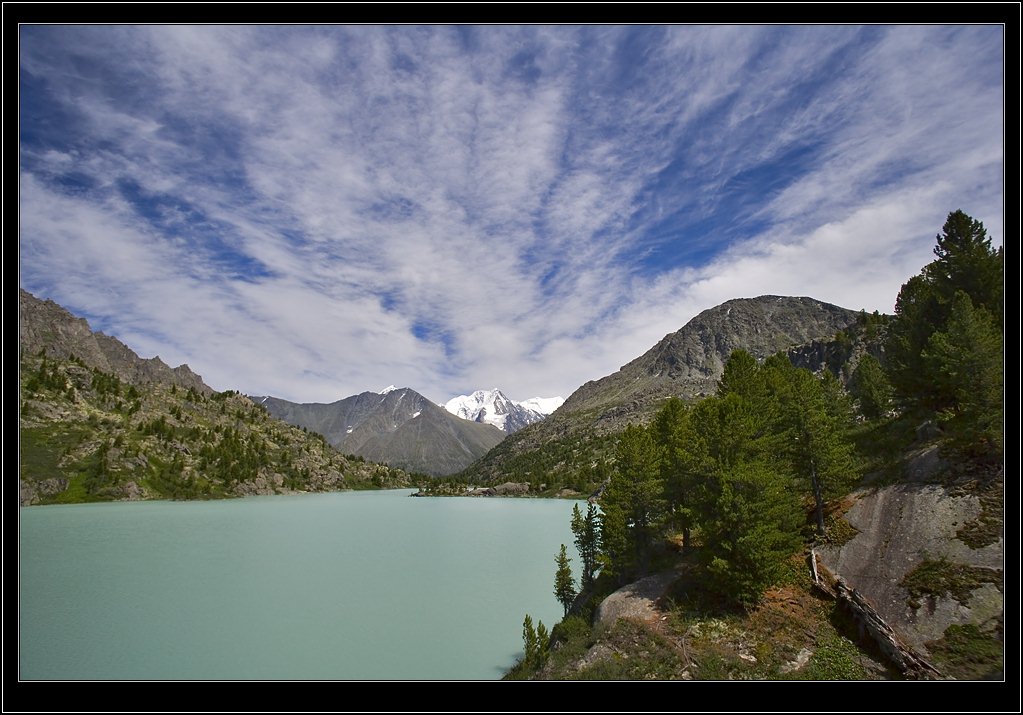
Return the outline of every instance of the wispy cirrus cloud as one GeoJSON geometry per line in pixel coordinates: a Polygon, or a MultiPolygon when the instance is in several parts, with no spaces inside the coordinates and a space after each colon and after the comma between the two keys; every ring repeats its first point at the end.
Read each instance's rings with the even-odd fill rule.
{"type": "Polygon", "coordinates": [[[79,312],[141,353],[192,365],[213,387],[322,402],[390,384],[406,384],[439,401],[472,388],[498,386],[517,398],[562,393],[616,369],[700,311],[733,297],[768,293],[809,295],[856,309],[891,311],[900,284],[924,264],[947,212],[960,207],[984,222],[997,243],[1002,234],[1002,34],[999,26],[342,27],[344,26],[23,26],[21,33],[21,285],[79,312]]]}

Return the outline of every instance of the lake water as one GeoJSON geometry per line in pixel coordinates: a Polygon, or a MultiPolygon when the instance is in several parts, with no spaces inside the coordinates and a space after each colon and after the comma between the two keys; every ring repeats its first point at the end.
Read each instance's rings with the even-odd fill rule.
{"type": "Polygon", "coordinates": [[[554,560],[561,543],[573,544],[569,523],[573,502],[564,500],[469,498],[408,498],[409,490],[261,497],[221,501],[108,503],[21,508],[19,530],[19,643],[21,680],[104,680],[251,680],[497,680],[522,653],[522,620],[527,613],[551,627],[563,613],[553,594],[554,560]]]}

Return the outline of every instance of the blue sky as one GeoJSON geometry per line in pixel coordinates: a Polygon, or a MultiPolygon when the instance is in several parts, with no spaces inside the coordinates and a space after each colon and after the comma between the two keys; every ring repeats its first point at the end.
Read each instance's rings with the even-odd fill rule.
{"type": "Polygon", "coordinates": [[[849,308],[892,312],[900,285],[933,258],[931,249],[949,211],[961,209],[984,223],[996,246],[1003,242],[1003,31],[1001,25],[741,26],[22,26],[20,30],[20,279],[22,287],[88,318],[93,328],[117,336],[141,355],[189,365],[214,387],[322,403],[392,384],[412,387],[438,403],[473,389],[499,387],[514,399],[569,394],[584,382],[610,374],[700,312],[735,296],[806,295],[849,308]]]}

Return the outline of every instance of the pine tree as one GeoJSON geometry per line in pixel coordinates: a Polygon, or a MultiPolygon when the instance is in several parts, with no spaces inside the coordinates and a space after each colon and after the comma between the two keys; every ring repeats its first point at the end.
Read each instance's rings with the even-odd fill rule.
{"type": "Polygon", "coordinates": [[[556,559],[557,571],[556,569],[554,594],[563,607],[565,616],[569,610],[577,595],[570,566],[570,559],[567,554],[567,548],[563,543],[556,559]]]}
{"type": "Polygon", "coordinates": [[[571,520],[571,526],[574,536],[574,542],[581,559],[580,591],[585,591],[592,585],[598,564],[599,550],[599,521],[596,506],[589,502],[585,516],[581,513],[578,504],[574,504],[571,520]]]}
{"type": "Polygon", "coordinates": [[[847,396],[835,377],[827,371],[819,378],[806,369],[796,368],[782,355],[766,363],[764,368],[771,373],[770,381],[778,407],[775,431],[783,437],[784,453],[796,478],[809,486],[815,505],[814,513],[818,536],[825,535],[823,512],[825,498],[843,492],[857,476],[852,444],[849,434],[851,423],[851,407],[847,396]]]}
{"type": "Polygon", "coordinates": [[[699,552],[712,582],[720,592],[748,605],[757,601],[766,587],[776,578],[782,562],[800,545],[799,527],[802,521],[798,492],[793,489],[791,462],[785,454],[790,433],[782,426],[779,396],[787,382],[782,366],[793,369],[784,355],[769,358],[762,367],[741,351],[728,360],[738,368],[729,370],[730,379],[722,381],[718,394],[700,401],[690,409],[682,437],[677,438],[679,461],[691,476],[691,506],[694,526],[700,529],[702,548],[699,552]]]}
{"type": "Polygon", "coordinates": [[[754,604],[761,598],[763,591],[777,579],[784,561],[800,548],[799,528],[802,518],[798,500],[789,486],[790,479],[762,461],[748,461],[724,468],[718,475],[719,485],[712,507],[703,524],[705,538],[701,555],[718,590],[746,606],[754,604]]]}
{"type": "Polygon", "coordinates": [[[664,509],[663,490],[660,478],[659,455],[650,430],[630,424],[621,436],[616,453],[617,459],[615,469],[601,502],[604,513],[602,528],[603,549],[613,570],[620,575],[627,571],[635,569],[644,574],[649,566],[650,551],[656,527],[664,509]]]}
{"type": "Polygon", "coordinates": [[[538,650],[538,645],[537,634],[530,615],[526,614],[523,624],[523,632],[524,652],[523,663],[529,665],[536,661],[538,650]]]}
{"type": "Polygon", "coordinates": [[[732,351],[724,366],[722,376],[718,383],[716,395],[724,397],[730,394],[735,394],[750,400],[755,400],[763,394],[764,384],[757,361],[748,351],[737,349],[732,351]]]}
{"type": "Polygon", "coordinates": [[[1001,316],[1003,309],[1003,262],[1002,249],[994,250],[982,223],[958,210],[949,214],[941,233],[936,236],[936,245],[933,251],[937,259],[925,269],[926,275],[934,287],[942,303],[950,306],[957,292],[962,291],[969,296],[974,306],[987,311],[992,315],[1001,316]]]}
{"type": "Polygon", "coordinates": [[[692,544],[692,530],[695,524],[694,501],[696,491],[699,487],[700,476],[689,458],[689,448],[694,439],[689,410],[679,398],[671,397],[654,418],[653,428],[657,443],[661,451],[661,477],[671,521],[681,531],[683,548],[689,548],[692,544]]]}
{"type": "Polygon", "coordinates": [[[858,402],[860,413],[868,419],[876,419],[887,414],[891,407],[892,401],[892,388],[887,376],[879,361],[872,355],[866,354],[858,362],[850,380],[849,387],[852,395],[858,402]]]}
{"type": "Polygon", "coordinates": [[[548,657],[550,644],[550,635],[545,625],[540,621],[535,629],[531,616],[526,614],[523,624],[524,655],[520,665],[529,670],[534,670],[540,667],[548,657]]]}
{"type": "Polygon", "coordinates": [[[967,294],[960,290],[954,297],[950,316],[944,331],[934,332],[922,353],[924,361],[945,392],[952,396],[952,402],[946,413],[950,428],[954,430],[956,442],[963,447],[990,445],[993,452],[1000,456],[1003,451],[1004,403],[1003,337],[990,314],[982,308],[976,308],[967,294]]]}
{"type": "Polygon", "coordinates": [[[956,398],[948,383],[934,372],[935,362],[925,360],[923,354],[933,333],[946,331],[956,293],[962,291],[969,297],[974,307],[982,309],[992,316],[995,326],[1002,330],[1004,277],[1002,249],[994,250],[982,224],[959,210],[949,214],[942,233],[936,237],[935,260],[903,285],[896,302],[896,316],[889,328],[886,344],[887,368],[890,380],[903,407],[911,411],[935,413],[955,408],[956,398]]]}

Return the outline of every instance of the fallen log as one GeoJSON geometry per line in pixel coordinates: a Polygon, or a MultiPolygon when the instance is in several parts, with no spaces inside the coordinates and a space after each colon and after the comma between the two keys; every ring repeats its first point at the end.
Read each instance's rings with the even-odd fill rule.
{"type": "Polygon", "coordinates": [[[833,575],[822,564],[819,569],[815,550],[811,549],[809,559],[814,585],[829,596],[836,599],[840,607],[846,610],[857,624],[860,639],[869,638],[876,643],[884,656],[899,669],[904,676],[915,679],[944,679],[943,674],[933,665],[907,645],[886,622],[862,594],[849,586],[842,577],[833,575]]]}
{"type": "Polygon", "coordinates": [[[944,677],[939,670],[902,641],[897,634],[883,619],[861,593],[849,587],[842,577],[837,577],[835,590],[839,605],[849,612],[858,626],[860,637],[868,637],[878,645],[882,653],[907,677],[915,679],[943,679],[944,677]]]}

